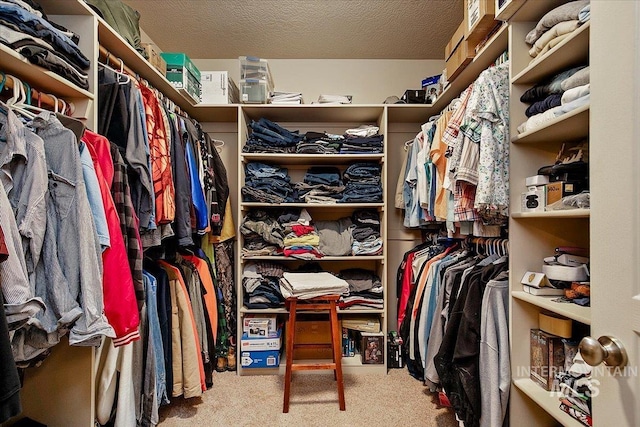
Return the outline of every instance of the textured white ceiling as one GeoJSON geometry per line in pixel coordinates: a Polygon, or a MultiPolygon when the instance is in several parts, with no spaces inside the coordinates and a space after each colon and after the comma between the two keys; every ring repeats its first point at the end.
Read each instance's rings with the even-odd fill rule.
{"type": "Polygon", "coordinates": [[[235,58],[242,55],[252,55],[265,58],[286,59],[443,59],[445,45],[463,18],[463,0],[123,0],[141,13],[140,26],[163,51],[183,51],[193,58],[235,58]]]}

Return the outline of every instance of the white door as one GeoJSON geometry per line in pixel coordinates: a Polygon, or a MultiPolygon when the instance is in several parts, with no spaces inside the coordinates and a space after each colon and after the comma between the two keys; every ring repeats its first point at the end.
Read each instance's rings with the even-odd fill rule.
{"type": "Polygon", "coordinates": [[[626,349],[628,360],[625,369],[612,369],[599,365],[594,371],[598,386],[598,394],[593,400],[594,426],[640,426],[640,381],[638,367],[640,360],[640,112],[640,0],[591,0],[590,65],[591,84],[590,135],[591,211],[590,230],[592,270],[591,284],[592,300],[591,336],[596,339],[603,336],[611,336],[618,339],[626,349]]]}

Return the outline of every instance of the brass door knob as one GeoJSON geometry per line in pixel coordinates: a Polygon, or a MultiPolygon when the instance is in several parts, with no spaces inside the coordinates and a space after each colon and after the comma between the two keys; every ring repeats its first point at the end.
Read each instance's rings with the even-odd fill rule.
{"type": "Polygon", "coordinates": [[[596,340],[595,338],[588,336],[582,339],[579,345],[580,354],[586,363],[592,366],[596,366],[604,362],[605,366],[616,367],[622,367],[626,365],[628,360],[627,353],[621,342],[616,338],[609,336],[602,336],[596,340]]]}

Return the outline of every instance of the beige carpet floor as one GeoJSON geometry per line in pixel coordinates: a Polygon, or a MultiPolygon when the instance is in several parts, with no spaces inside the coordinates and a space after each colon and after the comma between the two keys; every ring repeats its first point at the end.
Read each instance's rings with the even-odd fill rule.
{"type": "Polygon", "coordinates": [[[406,370],[390,370],[388,375],[345,375],[345,389],[346,411],[340,412],[338,405],[337,391],[331,370],[324,373],[294,373],[292,384],[289,414],[282,414],[283,392],[283,376],[238,376],[233,372],[214,373],[214,386],[199,398],[190,399],[174,398],[171,404],[160,409],[160,427],[213,426],[228,426],[267,427],[276,426],[323,427],[327,426],[364,427],[406,427],[410,426],[439,427],[457,427],[452,410],[438,407],[436,395],[431,394],[420,382],[410,376],[406,370]]]}

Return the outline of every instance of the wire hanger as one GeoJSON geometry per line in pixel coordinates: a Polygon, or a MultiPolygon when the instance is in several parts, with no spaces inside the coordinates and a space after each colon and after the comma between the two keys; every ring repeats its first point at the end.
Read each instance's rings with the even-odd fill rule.
{"type": "Polygon", "coordinates": [[[222,147],[224,147],[225,143],[223,140],[212,139],[212,141],[213,145],[218,153],[221,153],[222,151],[222,147]]]}

